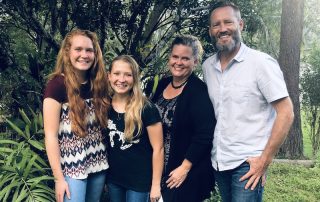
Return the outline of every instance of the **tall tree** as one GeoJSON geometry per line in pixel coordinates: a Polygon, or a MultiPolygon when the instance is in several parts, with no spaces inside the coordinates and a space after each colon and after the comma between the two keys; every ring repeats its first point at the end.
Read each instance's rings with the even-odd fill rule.
{"type": "Polygon", "coordinates": [[[303,142],[301,126],[300,110],[299,89],[300,61],[300,51],[302,39],[303,23],[304,0],[283,0],[282,3],[281,28],[280,48],[279,63],[282,68],[287,85],[290,96],[293,102],[294,108],[295,118],[287,139],[286,140],[280,150],[279,154],[287,158],[295,158],[303,156],[303,142]]]}

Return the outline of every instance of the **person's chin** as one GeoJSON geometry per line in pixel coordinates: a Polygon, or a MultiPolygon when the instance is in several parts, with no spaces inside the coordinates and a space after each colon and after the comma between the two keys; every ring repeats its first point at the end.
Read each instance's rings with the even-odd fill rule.
{"type": "Polygon", "coordinates": [[[86,71],[90,69],[91,65],[80,65],[82,66],[78,66],[77,69],[81,71],[86,71]]]}

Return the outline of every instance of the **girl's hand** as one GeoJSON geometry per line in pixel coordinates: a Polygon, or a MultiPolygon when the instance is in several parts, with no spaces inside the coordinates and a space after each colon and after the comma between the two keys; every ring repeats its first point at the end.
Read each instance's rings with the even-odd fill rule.
{"type": "Polygon", "coordinates": [[[161,195],[161,190],[160,185],[152,185],[150,193],[150,201],[152,202],[156,202],[160,199],[161,195]]]}
{"type": "Polygon", "coordinates": [[[64,198],[64,195],[66,192],[68,199],[71,199],[71,195],[69,191],[68,183],[63,179],[61,180],[56,180],[55,183],[55,187],[56,201],[59,202],[63,202],[64,198]]]}

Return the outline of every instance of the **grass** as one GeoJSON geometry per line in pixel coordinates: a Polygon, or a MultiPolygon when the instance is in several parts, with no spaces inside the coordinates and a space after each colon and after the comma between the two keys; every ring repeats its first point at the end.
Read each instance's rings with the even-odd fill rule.
{"type": "Polygon", "coordinates": [[[265,188],[264,197],[264,201],[271,202],[309,202],[313,202],[320,201],[320,169],[319,164],[312,168],[308,168],[301,166],[286,164],[274,163],[276,164],[271,165],[268,172],[268,176],[267,183],[265,188]]]}

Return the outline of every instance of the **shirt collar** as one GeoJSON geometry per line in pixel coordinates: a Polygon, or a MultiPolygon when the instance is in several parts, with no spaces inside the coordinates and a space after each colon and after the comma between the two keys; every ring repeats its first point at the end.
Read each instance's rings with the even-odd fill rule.
{"type": "Polygon", "coordinates": [[[247,46],[243,43],[241,41],[240,46],[240,48],[238,52],[234,58],[232,59],[238,62],[242,62],[244,60],[244,56],[247,49],[247,46]]]}
{"type": "MultiPolygon", "coordinates": [[[[245,53],[248,48],[243,42],[240,42],[240,48],[238,52],[235,56],[231,61],[230,64],[234,62],[238,62],[239,63],[243,61],[244,59],[245,53]]],[[[212,62],[212,64],[219,64],[219,65],[218,65],[214,67],[220,71],[221,70],[220,68],[220,62],[219,58],[219,54],[217,53],[214,58],[212,62]]]]}

